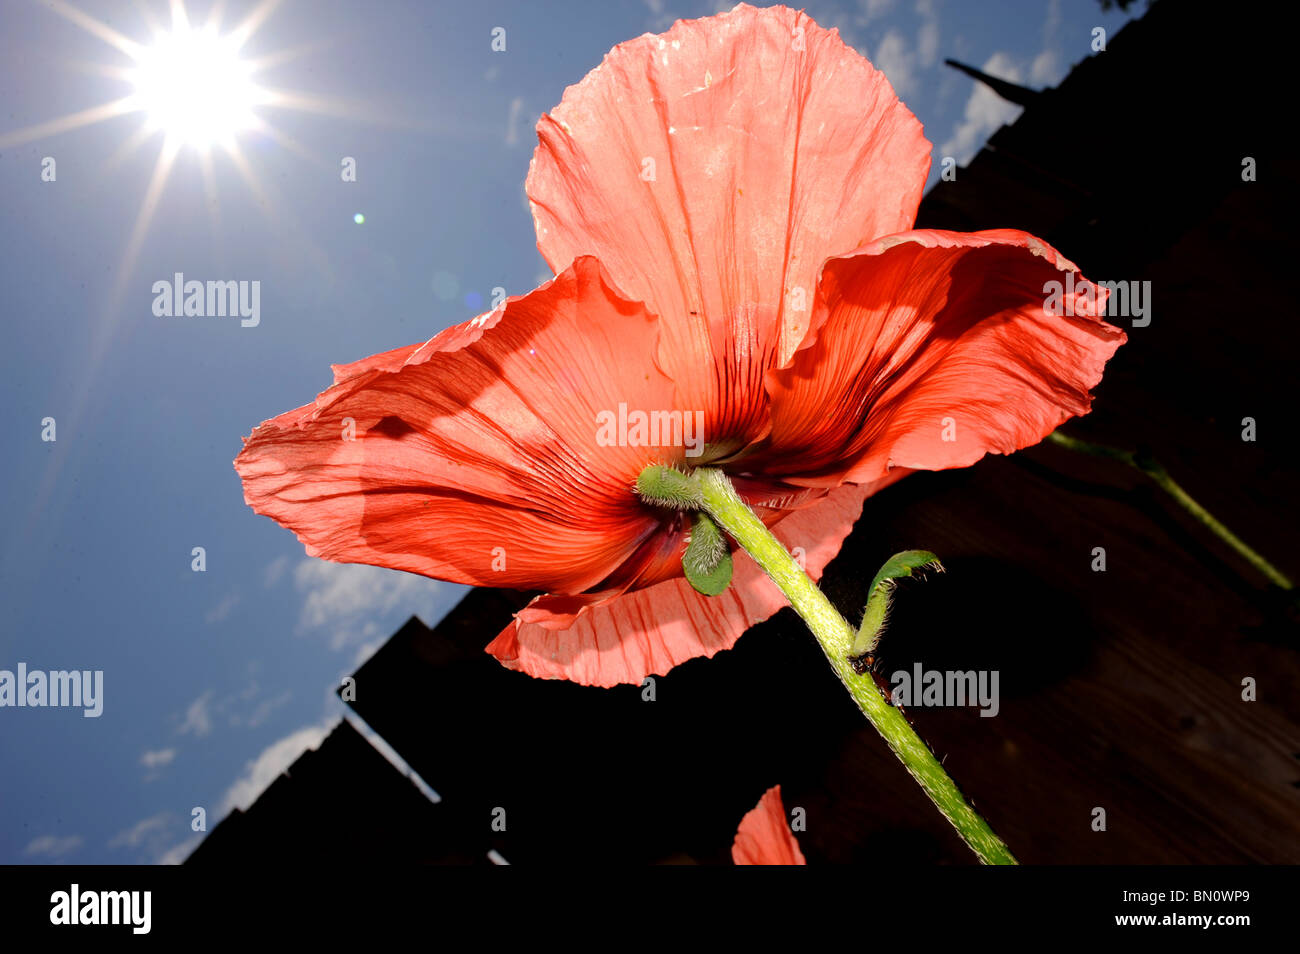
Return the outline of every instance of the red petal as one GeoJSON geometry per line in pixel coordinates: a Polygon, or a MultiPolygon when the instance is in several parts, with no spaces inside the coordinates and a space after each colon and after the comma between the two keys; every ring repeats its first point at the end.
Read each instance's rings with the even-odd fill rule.
{"type": "Polygon", "coordinates": [[[733,860],[738,865],[806,865],[806,860],[788,825],[779,785],[769,789],[760,800],[756,807],[746,814],[739,825],[732,849],[733,860]]]}
{"type": "Polygon", "coordinates": [[[618,295],[594,259],[582,258],[552,282],[472,321],[449,329],[427,342],[335,368],[339,383],[319,396],[314,404],[282,415],[256,428],[235,462],[250,506],[294,531],[312,555],[342,562],[371,563],[463,583],[576,592],[597,585],[659,528],[659,521],[633,493],[634,480],[650,456],[680,463],[683,449],[601,446],[595,416],[624,402],[634,409],[673,409],[673,384],[644,358],[657,344],[657,323],[641,306],[618,295]],[[353,421],[355,440],[343,440],[347,419],[353,421]]]}
{"type": "Polygon", "coordinates": [[[396,372],[426,343],[417,343],[372,356],[347,364],[330,366],[334,376],[334,384],[338,385],[367,372],[396,372]]]}
{"type": "Polygon", "coordinates": [[[884,238],[827,263],[818,292],[819,330],[787,367],[768,375],[773,402],[771,444],[745,465],[808,486],[834,485],[842,480],[874,481],[894,466],[931,470],[968,466],[987,453],[1010,453],[1038,442],[1067,419],[1090,410],[1090,389],[1100,381],[1105,364],[1126,336],[1099,318],[1056,316],[1047,311],[1045,284],[1078,269],[1045,243],[1022,231],[999,230],[973,233],[915,231],[884,238]]]}
{"type": "MultiPolygon", "coordinates": [[[[736,553],[732,585],[718,597],[702,597],[682,577],[625,594],[602,604],[585,607],[568,628],[554,629],[535,621],[527,622],[521,613],[486,649],[505,666],[537,677],[562,679],[604,687],[622,683],[641,684],[647,675],[666,673],[676,665],[699,656],[709,657],[732,646],[747,629],[786,605],[785,597],[745,553],[736,553]]],[[[864,499],[905,474],[898,468],[873,485],[840,487],[806,508],[793,512],[773,528],[773,534],[789,548],[802,547],[806,571],[816,581],[860,515],[864,499]]]]}
{"type": "Polygon", "coordinates": [[[711,434],[754,439],[764,427],[762,372],[789,357],[808,328],[817,273],[825,259],[881,235],[912,227],[927,173],[930,148],[916,119],[898,100],[885,77],[830,31],[785,6],[760,9],[741,4],[728,14],[677,23],[663,36],[646,35],[619,45],[538,124],[539,142],[527,181],[541,252],[554,269],[587,252],[599,256],[621,288],[660,316],[664,325],[659,364],[677,381],[684,405],[705,409],[711,434]]]}

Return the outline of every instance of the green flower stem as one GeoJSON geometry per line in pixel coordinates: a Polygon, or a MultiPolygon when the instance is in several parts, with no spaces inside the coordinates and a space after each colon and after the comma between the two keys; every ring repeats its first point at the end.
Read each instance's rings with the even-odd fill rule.
{"type": "Polygon", "coordinates": [[[1271,581],[1286,590],[1294,590],[1294,583],[1264,557],[1249,546],[1187,493],[1168,473],[1161,464],[1144,454],[1081,440],[1056,431],[1048,435],[1047,440],[1069,450],[1107,459],[1117,460],[1145,474],[1199,522],[1224,542],[1271,581]]]}
{"type": "Polygon", "coordinates": [[[856,674],[848,658],[857,634],[762,522],[737,495],[723,471],[702,468],[694,473],[699,477],[704,509],[762,567],[816,636],[831,666],[857,705],[924,791],[984,864],[1017,864],[1009,849],[979,814],[968,804],[959,789],[898,709],[888,703],[871,677],[856,674]]]}

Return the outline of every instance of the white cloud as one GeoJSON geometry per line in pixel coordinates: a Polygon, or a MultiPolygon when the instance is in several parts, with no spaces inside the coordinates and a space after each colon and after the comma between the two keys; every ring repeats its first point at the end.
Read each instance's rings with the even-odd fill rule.
{"type": "Polygon", "coordinates": [[[318,725],[304,727],[270,745],[255,759],[247,763],[244,773],[228,788],[220,803],[219,814],[222,818],[235,808],[245,809],[286,769],[305,751],[317,747],[333,727],[333,721],[318,725]]]}
{"type": "Polygon", "coordinates": [[[327,631],[334,650],[361,645],[378,637],[385,637],[410,615],[418,615],[428,623],[435,622],[446,604],[447,585],[418,575],[361,564],[342,564],[309,558],[299,564],[294,572],[295,585],[305,596],[298,625],[301,631],[327,631]]]}
{"type": "MultiPolygon", "coordinates": [[[[286,689],[278,695],[261,701],[242,723],[249,728],[255,728],[263,723],[274,710],[288,703],[292,696],[292,690],[286,689]]],[[[236,718],[231,718],[235,724],[240,724],[236,718]]]]}
{"type": "MultiPolygon", "coordinates": [[[[249,666],[250,680],[242,689],[226,693],[217,699],[214,690],[208,690],[190,704],[176,732],[179,735],[193,734],[196,738],[209,735],[217,724],[224,723],[232,727],[254,728],[265,722],[274,711],[288,703],[292,696],[292,690],[285,688],[275,696],[263,696],[261,684],[251,675],[258,668],[255,664],[249,666]]],[[[140,760],[150,770],[167,765],[177,753],[174,749],[165,749],[158,752],[147,752],[140,760]]],[[[145,779],[151,781],[156,775],[145,779]]]]}
{"type": "Polygon", "coordinates": [[[202,839],[203,835],[199,834],[180,843],[166,850],[157,858],[156,865],[181,865],[202,839]]]}
{"type": "Polygon", "coordinates": [[[282,555],[271,562],[266,568],[264,574],[265,584],[268,588],[274,586],[283,576],[289,565],[290,561],[288,556],[282,555]]]}
{"type": "Polygon", "coordinates": [[[130,828],[118,833],[108,843],[109,849],[129,849],[136,852],[138,860],[145,860],[157,864],[180,864],[201,839],[202,835],[195,835],[178,844],[174,843],[176,833],[184,824],[180,816],[170,811],[163,811],[138,822],[130,828]]]}
{"type": "Polygon", "coordinates": [[[209,610],[205,616],[205,621],[209,624],[213,624],[226,618],[230,613],[240,602],[240,598],[238,594],[232,592],[226,596],[216,605],[209,610]]]}
{"type": "Polygon", "coordinates": [[[823,9],[815,5],[808,5],[807,13],[821,28],[837,30],[844,43],[866,57],[876,68],[884,72],[900,98],[915,95],[919,88],[917,68],[931,68],[937,62],[940,36],[938,18],[933,0],[916,0],[914,11],[920,22],[913,47],[904,34],[911,27],[900,27],[900,22],[910,19],[904,14],[893,15],[886,23],[876,23],[894,10],[896,0],[859,0],[855,8],[836,7],[823,9]],[[868,47],[874,42],[874,51],[868,47]]]}
{"type": "Polygon", "coordinates": [[[383,640],[376,640],[366,643],[358,648],[353,660],[352,667],[354,669],[360,668],[383,644],[383,640]]]}
{"type": "MultiPolygon", "coordinates": [[[[669,29],[676,20],[681,19],[679,14],[667,10],[666,0],[642,0],[649,14],[645,22],[645,28],[647,32],[660,33],[669,29]]],[[[725,0],[713,0],[712,10],[704,10],[698,14],[692,13],[691,16],[726,12],[734,7],[736,3],[725,0]]]]}
{"type": "Polygon", "coordinates": [[[859,0],[859,6],[862,12],[862,19],[865,24],[879,18],[888,12],[893,6],[895,0],[859,0]]]}
{"type": "Polygon", "coordinates": [[[164,832],[172,818],[171,813],[165,811],[142,820],[129,829],[120,832],[111,839],[107,845],[111,848],[139,848],[143,845],[155,843],[158,836],[164,832]]]}
{"type": "Polygon", "coordinates": [[[916,84],[914,74],[916,55],[908,49],[907,40],[900,32],[890,29],[877,46],[875,54],[871,59],[875,67],[884,73],[900,98],[907,99],[916,84]]]}
{"type": "Polygon", "coordinates": [[[1052,86],[1062,77],[1058,53],[1053,49],[1046,49],[1039,54],[1032,63],[1029,71],[1030,85],[1034,88],[1052,86]]]}
{"type": "Polygon", "coordinates": [[[1060,0],[1050,0],[1042,33],[1044,48],[1033,60],[1029,70],[1029,83],[1035,87],[1053,86],[1064,77],[1065,71],[1062,65],[1062,57],[1060,35],[1063,22],[1062,9],[1060,0]]]}
{"type": "Polygon", "coordinates": [[[30,841],[24,850],[24,855],[38,857],[43,856],[53,858],[60,857],[78,849],[83,843],[82,837],[77,835],[62,836],[44,835],[30,841]]]}
{"type": "Polygon", "coordinates": [[[207,736],[212,730],[212,718],[210,710],[211,701],[214,691],[209,690],[193,701],[187,709],[185,717],[177,733],[183,735],[192,733],[197,737],[207,736]]]}
{"type": "Polygon", "coordinates": [[[515,146],[519,140],[519,134],[518,125],[523,113],[524,101],[522,97],[516,97],[511,100],[504,143],[508,146],[515,146]]]}
{"type": "MultiPolygon", "coordinates": [[[[976,153],[990,134],[1019,115],[1022,108],[1004,100],[982,83],[976,82],[966,105],[963,118],[956,124],[950,138],[939,147],[941,155],[955,157],[959,165],[965,165],[976,153]]],[[[1015,83],[1023,82],[1023,73],[1007,53],[998,51],[981,68],[986,74],[1015,83]]]]}
{"type": "Polygon", "coordinates": [[[1043,31],[1044,45],[1051,45],[1058,37],[1063,21],[1061,0],[1049,0],[1048,9],[1043,31]]]}
{"type": "Polygon", "coordinates": [[[923,23],[918,32],[917,49],[919,62],[922,67],[932,67],[936,62],[938,57],[939,39],[939,28],[936,20],[928,20],[923,23]]]}
{"type": "Polygon", "coordinates": [[[165,748],[158,750],[145,751],[140,758],[140,764],[149,769],[161,768],[171,763],[177,754],[176,748],[165,748]]]}

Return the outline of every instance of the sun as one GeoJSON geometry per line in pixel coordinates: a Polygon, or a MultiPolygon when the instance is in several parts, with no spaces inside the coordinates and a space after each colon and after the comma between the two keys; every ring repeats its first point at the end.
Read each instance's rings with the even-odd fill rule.
{"type": "MultiPolygon", "coordinates": [[[[241,140],[251,138],[263,154],[270,143],[335,176],[338,168],[279,128],[267,115],[285,111],[338,117],[353,122],[388,122],[374,102],[350,102],[269,84],[268,72],[334,42],[315,39],[290,48],[279,44],[251,58],[245,48],[284,0],[215,0],[209,4],[205,23],[192,23],[183,0],[134,0],[143,27],[141,39],[129,36],[66,0],[40,0],[39,6],[103,42],[126,62],[103,63],[78,59],[69,63],[80,73],[101,74],[120,86],[109,100],[17,129],[7,129],[0,117],[0,153],[98,124],[138,116],[142,119],[113,152],[103,157],[102,170],[112,170],[150,142],[159,142],[153,169],[141,197],[110,286],[103,295],[102,318],[92,333],[84,372],[68,399],[68,416],[77,421],[91,400],[91,385],[118,331],[127,289],[140,280],[135,268],[152,221],[160,208],[172,173],[184,155],[191,175],[176,177],[186,190],[202,189],[214,235],[220,231],[220,203],[215,163],[225,159],[251,193],[270,228],[286,231],[325,280],[331,273],[327,258],[293,214],[262,181],[241,140]],[[221,27],[226,6],[246,8],[248,12],[229,29],[221,27]],[[169,26],[158,14],[164,8],[171,14],[169,26]]],[[[51,484],[47,481],[40,494],[44,500],[51,484]]]]}
{"type": "Polygon", "coordinates": [[[237,134],[256,126],[255,106],[265,98],[252,79],[252,67],[240,59],[238,38],[233,35],[221,36],[211,27],[196,29],[181,23],[170,32],[158,34],[152,46],[141,48],[129,78],[134,87],[133,106],[144,113],[150,131],[161,130],[169,140],[203,149],[217,142],[228,146],[237,134]]]}
{"type": "MultiPolygon", "coordinates": [[[[142,121],[102,163],[110,170],[151,141],[161,143],[104,306],[104,329],[92,349],[92,366],[103,357],[129,283],[137,278],[134,269],[151,223],[160,207],[172,173],[184,155],[200,180],[190,177],[184,188],[202,188],[214,233],[220,229],[220,204],[215,163],[224,157],[250,191],[270,226],[293,233],[295,243],[326,277],[329,264],[312,237],[264,185],[240,140],[251,139],[261,153],[272,143],[320,169],[332,168],[322,157],[279,128],[264,114],[282,111],[333,116],[353,121],[386,123],[373,103],[344,101],[268,84],[267,73],[328,44],[316,39],[293,47],[277,46],[251,58],[245,48],[283,0],[241,0],[236,5],[248,8],[246,14],[228,30],[221,25],[227,2],[212,2],[204,23],[192,22],[184,0],[136,0],[147,39],[134,39],[65,0],[40,0],[41,6],[103,42],[127,62],[119,63],[74,62],[79,71],[102,74],[124,87],[109,101],[14,130],[0,129],[0,151],[120,118],[139,116],[142,121]],[[169,25],[154,15],[164,5],[170,14],[169,25]]],[[[84,390],[75,400],[79,406],[87,400],[84,390]]]]}
{"type": "Polygon", "coordinates": [[[292,215],[261,182],[241,140],[251,139],[261,152],[271,143],[320,168],[329,168],[320,155],[280,129],[263,114],[283,111],[334,116],[352,121],[383,122],[373,103],[349,102],[266,84],[266,73],[327,44],[315,39],[292,48],[279,46],[252,57],[244,49],[283,0],[238,0],[248,12],[229,30],[221,26],[227,2],[214,0],[203,23],[192,22],[184,0],[136,0],[148,39],[134,39],[64,0],[40,0],[41,6],[98,39],[127,60],[123,63],[74,62],[79,71],[102,74],[126,87],[111,100],[15,130],[0,129],[0,151],[123,117],[140,116],[140,124],[103,163],[111,170],[150,141],[160,141],[153,172],[142,195],[134,225],[125,244],[116,279],[106,299],[105,313],[113,316],[133,275],[138,255],[171,176],[183,153],[200,175],[214,230],[220,227],[215,163],[223,156],[247,186],[270,225],[291,230],[298,245],[328,274],[324,256],[292,215]],[[169,25],[154,15],[164,4],[170,15],[169,25]]]}

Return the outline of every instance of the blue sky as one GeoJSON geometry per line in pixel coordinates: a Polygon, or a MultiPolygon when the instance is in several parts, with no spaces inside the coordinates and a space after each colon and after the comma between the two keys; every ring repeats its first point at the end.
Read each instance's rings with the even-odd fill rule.
{"type": "MultiPolygon", "coordinates": [[[[244,805],[343,714],[332,689],[413,612],[432,625],[458,600],[462,588],[392,571],[309,560],[291,534],[246,508],[231,461],[254,424],[308,401],[330,383],[329,366],[417,341],[476,314],[495,288],[522,294],[547,277],[522,192],[537,120],[617,42],[731,5],[670,0],[540,3],[283,0],[252,33],[243,51],[247,58],[275,57],[258,84],[301,93],[300,108],[260,107],[257,114],[276,132],[239,135],[244,171],[224,152],[181,148],[154,203],[147,202],[163,135],[142,135],[140,113],[77,125],[55,122],[131,92],[112,70],[130,63],[75,11],[141,43],[171,20],[161,0],[52,4],[7,0],[0,15],[0,274],[4,292],[2,504],[0,668],[104,670],[103,715],[89,720],[76,709],[0,707],[0,863],[147,863],[182,859],[197,841],[189,823],[193,806],[205,807],[209,831],[233,805],[244,805]],[[156,317],[152,285],[178,272],[193,278],[259,280],[261,322],[156,317]],[[339,177],[344,155],[357,161],[356,182],[339,177]],[[55,159],[55,181],[41,181],[44,158],[55,159]],[[54,418],[56,441],[41,440],[44,418],[54,418]],[[490,49],[496,27],[505,28],[506,50],[490,49]],[[194,547],[205,548],[205,571],[192,570],[194,547]]],[[[818,0],[805,9],[885,70],[936,146],[932,181],[944,154],[965,162],[1015,109],[941,63],[951,56],[1034,87],[1054,84],[1089,51],[1093,26],[1116,32],[1127,16],[1101,12],[1096,1],[818,0]]],[[[228,0],[222,21],[227,29],[242,22],[257,4],[228,0]]],[[[207,21],[212,4],[187,3],[191,22],[207,21]]]]}

